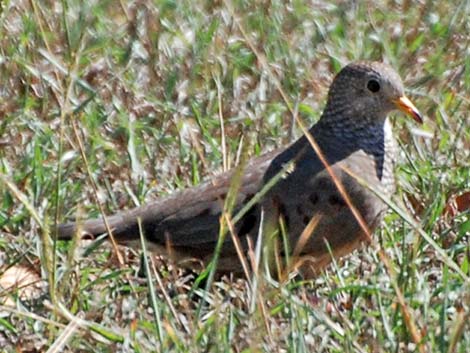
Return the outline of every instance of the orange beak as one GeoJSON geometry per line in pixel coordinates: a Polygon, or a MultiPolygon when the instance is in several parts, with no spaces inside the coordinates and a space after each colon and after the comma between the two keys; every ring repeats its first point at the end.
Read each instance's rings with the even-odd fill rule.
{"type": "Polygon", "coordinates": [[[418,110],[414,105],[406,96],[403,96],[394,101],[398,109],[411,116],[414,120],[420,124],[424,123],[423,122],[422,116],[418,110]]]}

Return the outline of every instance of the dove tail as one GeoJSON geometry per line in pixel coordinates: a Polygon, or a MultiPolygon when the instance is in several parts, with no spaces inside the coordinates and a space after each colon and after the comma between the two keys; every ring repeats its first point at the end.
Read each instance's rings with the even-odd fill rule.
{"type": "MultiPolygon", "coordinates": [[[[108,232],[104,219],[101,218],[97,219],[93,219],[82,221],[64,223],[57,226],[58,240],[71,240],[77,232],[80,238],[85,238],[89,237],[94,238],[100,235],[108,232]]],[[[107,217],[108,225],[112,232],[118,234],[122,232],[125,227],[128,232],[132,224],[126,223],[121,215],[117,214],[118,215],[107,217]]]]}

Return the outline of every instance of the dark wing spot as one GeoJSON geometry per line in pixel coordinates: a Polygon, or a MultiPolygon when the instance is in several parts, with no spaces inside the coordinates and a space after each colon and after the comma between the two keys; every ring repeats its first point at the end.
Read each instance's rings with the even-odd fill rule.
{"type": "Polygon", "coordinates": [[[304,216],[303,219],[303,223],[305,226],[308,225],[309,221],[310,223],[310,218],[308,216],[304,216]]]}
{"type": "Polygon", "coordinates": [[[316,205],[317,201],[318,203],[319,198],[318,194],[316,192],[312,192],[314,193],[310,194],[308,198],[309,200],[312,204],[312,205],[316,205]]]}
{"type": "Polygon", "coordinates": [[[330,205],[338,207],[342,207],[346,206],[345,202],[341,196],[334,194],[329,197],[328,201],[330,204],[330,205]]]}
{"type": "Polygon", "coordinates": [[[243,217],[242,221],[238,234],[240,236],[248,234],[252,231],[255,226],[257,222],[256,210],[254,207],[243,217]]]}
{"type": "Polygon", "coordinates": [[[324,177],[322,177],[317,180],[316,187],[320,190],[326,189],[330,183],[328,179],[324,177]]]}
{"type": "Polygon", "coordinates": [[[203,209],[200,213],[195,216],[197,217],[202,217],[210,215],[211,211],[209,208],[204,208],[206,209],[203,209]]]}

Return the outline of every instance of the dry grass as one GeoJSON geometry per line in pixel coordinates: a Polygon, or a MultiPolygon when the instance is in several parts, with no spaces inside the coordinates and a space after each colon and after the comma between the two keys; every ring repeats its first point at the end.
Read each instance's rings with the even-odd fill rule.
{"type": "Polygon", "coordinates": [[[0,347],[2,351],[97,351],[312,352],[466,352],[470,345],[469,312],[470,221],[468,208],[452,214],[445,212],[447,200],[470,190],[470,80],[468,2],[442,3],[387,2],[365,3],[205,1],[142,1],[126,3],[110,1],[4,2],[0,17],[0,277],[13,266],[31,269],[35,290],[26,295],[14,288],[29,287],[31,282],[0,288],[0,347]],[[397,174],[399,189],[394,199],[403,209],[390,212],[377,239],[391,261],[394,278],[379,259],[377,247],[365,249],[333,265],[314,281],[259,282],[255,285],[226,278],[215,282],[208,291],[194,285],[190,275],[182,274],[155,259],[145,262],[147,277],[139,278],[140,257],[130,249],[124,249],[122,265],[112,248],[49,243],[49,228],[58,222],[81,215],[98,216],[100,204],[107,215],[200,182],[211,175],[234,166],[240,143],[251,139],[253,156],[287,143],[301,135],[296,116],[308,125],[318,120],[332,76],[345,63],[358,59],[387,60],[400,72],[413,100],[427,119],[421,131],[398,116],[393,126],[402,146],[397,174]],[[402,294],[408,318],[398,306],[397,288],[402,294]],[[419,223],[418,230],[406,221],[407,217],[419,223]]]}

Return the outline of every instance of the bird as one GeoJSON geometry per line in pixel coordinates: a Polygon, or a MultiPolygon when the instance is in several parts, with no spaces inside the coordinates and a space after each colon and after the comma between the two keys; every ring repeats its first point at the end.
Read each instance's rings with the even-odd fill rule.
{"type": "MultiPolygon", "coordinates": [[[[379,226],[388,207],[379,195],[392,196],[395,190],[394,167],[398,151],[393,135],[389,115],[393,110],[400,110],[420,124],[424,121],[422,115],[405,94],[401,78],[393,68],[385,63],[373,61],[356,61],[344,66],[335,77],[329,89],[326,105],[317,123],[293,143],[250,160],[245,164],[233,210],[233,215],[245,207],[246,212],[234,226],[237,243],[232,236],[224,236],[216,269],[218,273],[243,274],[239,251],[247,255],[260,240],[272,245],[272,238],[279,246],[265,245],[269,264],[275,262],[273,257],[296,259],[294,269],[306,277],[314,277],[333,260],[345,256],[361,245],[379,226]],[[256,195],[261,190],[265,191],[260,197],[256,195]]],[[[142,206],[106,217],[112,234],[117,243],[133,247],[140,242],[140,233],[144,235],[150,250],[166,257],[183,267],[192,266],[196,263],[206,266],[214,257],[214,251],[220,236],[219,231],[224,203],[237,170],[228,170],[197,186],[177,192],[142,206]]],[[[78,232],[89,237],[108,233],[102,218],[60,224],[57,229],[58,239],[69,240],[78,232]]]]}

